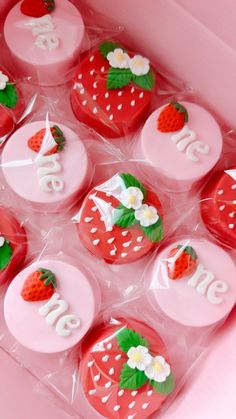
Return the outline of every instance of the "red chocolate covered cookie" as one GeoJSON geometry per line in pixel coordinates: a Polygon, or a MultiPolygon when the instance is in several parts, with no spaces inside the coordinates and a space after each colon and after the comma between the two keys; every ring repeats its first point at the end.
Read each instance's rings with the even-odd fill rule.
{"type": "Polygon", "coordinates": [[[125,50],[119,45],[113,42],[107,41],[102,44],[80,62],[76,70],[74,78],[74,84],[71,94],[71,105],[76,117],[102,134],[109,137],[119,137],[137,128],[146,114],[149,108],[153,90],[155,85],[155,77],[148,59],[140,55],[136,55],[125,50]]]}
{"type": "Polygon", "coordinates": [[[126,173],[122,173],[114,176],[104,183],[94,188],[86,197],[82,206],[78,228],[80,238],[88,250],[96,256],[103,259],[108,263],[113,263],[120,264],[134,262],[148,253],[163,237],[162,214],[161,204],[155,193],[149,190],[137,179],[133,175],[126,173]]]}
{"type": "Polygon", "coordinates": [[[216,173],[209,181],[202,193],[201,210],[202,217],[205,224],[209,231],[220,239],[224,243],[232,247],[236,248],[236,168],[231,169],[216,173]]]}
{"type": "Polygon", "coordinates": [[[144,419],[160,409],[164,401],[174,388],[174,382],[170,362],[163,341],[155,331],[143,323],[132,319],[119,319],[109,325],[98,328],[85,342],[83,350],[83,358],[80,371],[83,389],[88,402],[104,417],[111,419],[122,419],[127,418],[144,419]]]}

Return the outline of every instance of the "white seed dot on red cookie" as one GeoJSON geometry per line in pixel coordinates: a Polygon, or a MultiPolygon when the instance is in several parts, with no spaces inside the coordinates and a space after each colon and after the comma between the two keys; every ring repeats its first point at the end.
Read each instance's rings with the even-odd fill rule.
{"type": "Polygon", "coordinates": [[[130,231],[123,231],[122,234],[123,236],[127,236],[129,232],[130,231]]]}
{"type": "Polygon", "coordinates": [[[95,55],[92,55],[89,60],[91,62],[93,62],[95,57],[93,56],[95,55]]]}
{"type": "Polygon", "coordinates": [[[134,107],[136,102],[134,101],[136,100],[132,100],[131,102],[131,106],[134,107]]]}
{"type": "Polygon", "coordinates": [[[93,389],[89,391],[89,395],[94,395],[96,393],[96,389],[93,389]]]}
{"type": "Polygon", "coordinates": [[[149,406],[150,402],[146,403],[145,402],[142,406],[142,407],[144,410],[149,406]]]}
{"type": "Polygon", "coordinates": [[[135,92],[135,88],[133,86],[131,89],[131,93],[134,93],[135,92]]]}
{"type": "Polygon", "coordinates": [[[89,361],[87,365],[88,365],[89,369],[90,368],[94,365],[94,360],[90,361],[89,361]]]}
{"type": "Polygon", "coordinates": [[[85,217],[85,223],[90,223],[93,219],[93,217],[85,217]]]}
{"type": "Polygon", "coordinates": [[[119,404],[118,406],[117,404],[114,408],[114,411],[118,411],[120,408],[119,404]]]}
{"type": "Polygon", "coordinates": [[[119,104],[117,107],[118,110],[122,110],[123,106],[122,104],[119,104]]]}
{"type": "Polygon", "coordinates": [[[110,381],[105,384],[105,388],[110,388],[112,384],[112,382],[110,381]]]}
{"type": "Polygon", "coordinates": [[[109,350],[112,349],[112,345],[113,347],[112,343],[109,343],[107,346],[108,351],[109,350]]]}
{"type": "Polygon", "coordinates": [[[135,246],[134,248],[134,252],[138,252],[142,247],[143,246],[135,246]]]}
{"type": "Polygon", "coordinates": [[[100,243],[100,239],[97,239],[93,240],[93,245],[96,246],[100,243]]]}
{"type": "Polygon", "coordinates": [[[123,258],[127,257],[127,253],[123,252],[122,254],[121,252],[121,257],[123,258]]]}
{"type": "Polygon", "coordinates": [[[236,205],[236,200],[235,201],[234,199],[233,204],[236,205]]]}
{"type": "Polygon", "coordinates": [[[114,117],[112,113],[109,117],[109,121],[110,119],[112,121],[114,117]]]}
{"type": "Polygon", "coordinates": [[[106,106],[106,110],[109,111],[110,111],[111,107],[110,103],[109,105],[106,106]]]}
{"type": "Polygon", "coordinates": [[[123,355],[120,354],[116,355],[115,360],[120,360],[122,356],[123,355]]]}
{"type": "Polygon", "coordinates": [[[131,394],[134,398],[137,394],[139,392],[137,391],[132,391],[131,394]]]}
{"type": "Polygon", "coordinates": [[[114,250],[113,248],[110,252],[110,255],[113,256],[115,256],[117,251],[116,247],[114,250]]]}
{"type": "Polygon", "coordinates": [[[96,212],[97,211],[97,207],[95,206],[93,207],[92,208],[92,212],[96,212]]]}
{"type": "Polygon", "coordinates": [[[80,88],[80,94],[83,95],[85,91],[85,89],[84,88],[80,88]]]}
{"type": "Polygon", "coordinates": [[[81,80],[83,76],[83,74],[79,74],[78,77],[79,80],[81,80]]]}
{"type": "Polygon", "coordinates": [[[235,190],[236,188],[236,184],[234,184],[233,186],[232,184],[232,189],[235,190]]]}
{"type": "Polygon", "coordinates": [[[136,402],[135,401],[131,402],[128,406],[130,410],[131,409],[135,406],[136,402]]]}
{"type": "Polygon", "coordinates": [[[219,208],[220,211],[223,211],[225,209],[225,205],[221,205],[219,208]]]}
{"type": "Polygon", "coordinates": [[[144,92],[142,92],[139,94],[139,98],[143,98],[144,96],[144,92]]]}
{"type": "Polygon", "coordinates": [[[120,397],[124,394],[124,390],[123,389],[118,392],[118,396],[120,397]]]}
{"type": "Polygon", "coordinates": [[[91,233],[93,234],[97,232],[98,229],[95,227],[91,229],[91,233]]]}
{"type": "Polygon", "coordinates": [[[115,373],[114,368],[111,368],[109,371],[109,375],[114,375],[114,371],[115,373]]]}
{"type": "Polygon", "coordinates": [[[217,195],[222,195],[224,192],[224,190],[222,189],[217,192],[219,194],[217,195]]]}
{"type": "Polygon", "coordinates": [[[108,400],[109,399],[111,394],[110,394],[106,396],[101,399],[102,403],[105,404],[108,400]]]}
{"type": "Polygon", "coordinates": [[[151,391],[150,389],[147,393],[148,396],[150,397],[153,393],[152,389],[151,391]]]}
{"type": "Polygon", "coordinates": [[[235,214],[234,210],[233,213],[232,211],[229,215],[230,218],[234,218],[235,214]]]}
{"type": "Polygon", "coordinates": [[[114,242],[115,238],[113,236],[112,238],[110,238],[106,241],[110,244],[112,244],[114,242]]]}
{"type": "Polygon", "coordinates": [[[93,95],[92,98],[95,102],[97,98],[97,95],[93,95]]]}
{"type": "Polygon", "coordinates": [[[118,95],[120,98],[123,94],[123,92],[121,91],[120,92],[119,90],[118,95]]]}
{"type": "Polygon", "coordinates": [[[87,105],[87,100],[83,100],[85,101],[82,101],[82,105],[85,106],[87,105]]]}
{"type": "Polygon", "coordinates": [[[135,414],[131,415],[128,416],[128,419],[132,419],[136,416],[136,412],[135,414]]]}
{"type": "Polygon", "coordinates": [[[113,231],[113,227],[111,226],[112,227],[108,227],[106,231],[108,232],[112,232],[113,231]]]}
{"type": "Polygon", "coordinates": [[[96,80],[93,84],[93,88],[96,89],[98,85],[98,82],[96,80]]]}
{"type": "Polygon", "coordinates": [[[98,111],[97,107],[94,107],[93,110],[93,114],[97,114],[98,112],[98,111]]]}
{"type": "Polygon", "coordinates": [[[105,67],[103,65],[101,68],[101,72],[104,73],[105,71],[105,67]]]}
{"type": "Polygon", "coordinates": [[[102,361],[105,362],[107,362],[109,359],[109,355],[106,355],[102,357],[102,361]]]}
{"type": "Polygon", "coordinates": [[[235,225],[234,224],[230,224],[227,226],[231,229],[233,229],[235,225]]]}
{"type": "Polygon", "coordinates": [[[123,247],[126,248],[130,246],[132,242],[133,241],[129,241],[124,243],[123,242],[123,247]]]}
{"type": "Polygon", "coordinates": [[[109,92],[106,92],[105,94],[105,98],[109,98],[109,92]]]}
{"type": "Polygon", "coordinates": [[[100,380],[101,376],[101,374],[99,373],[95,376],[94,377],[94,381],[97,382],[100,380]]]}
{"type": "Polygon", "coordinates": [[[93,75],[95,73],[95,69],[93,69],[90,71],[90,75],[93,75]]]}

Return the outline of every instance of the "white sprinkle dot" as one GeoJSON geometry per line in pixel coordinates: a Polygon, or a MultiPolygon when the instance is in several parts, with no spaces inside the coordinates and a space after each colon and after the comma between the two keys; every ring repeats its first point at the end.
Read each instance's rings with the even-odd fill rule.
{"type": "Polygon", "coordinates": [[[90,75],[93,75],[95,73],[95,69],[93,69],[90,71],[90,75]]]}
{"type": "Polygon", "coordinates": [[[88,361],[88,366],[89,368],[93,366],[94,362],[94,360],[93,360],[89,362],[88,361]]]}
{"type": "Polygon", "coordinates": [[[138,391],[132,391],[131,394],[133,397],[137,395],[138,391]]]}
{"type": "Polygon", "coordinates": [[[131,241],[123,243],[123,247],[126,248],[130,246],[132,242],[133,241],[131,241]]]}
{"type": "Polygon", "coordinates": [[[135,406],[136,402],[135,401],[131,402],[128,406],[130,410],[131,409],[135,406]]]}
{"type": "Polygon", "coordinates": [[[233,213],[232,211],[229,215],[230,218],[234,218],[235,214],[234,210],[233,213]]]}
{"type": "Polygon", "coordinates": [[[109,394],[109,395],[102,398],[101,400],[104,405],[108,400],[111,394],[109,394]]]}
{"type": "Polygon", "coordinates": [[[106,348],[110,350],[112,347],[113,346],[112,343],[110,343],[106,346],[108,347],[106,348]]]}
{"type": "Polygon", "coordinates": [[[143,98],[144,96],[144,92],[142,92],[139,94],[139,98],[143,98]]]}
{"type": "Polygon", "coordinates": [[[135,88],[133,86],[131,89],[131,93],[134,93],[135,92],[135,88]]]}
{"type": "Polygon", "coordinates": [[[106,108],[107,112],[108,111],[111,109],[111,105],[107,105],[106,108]]]}
{"type": "Polygon", "coordinates": [[[105,98],[109,98],[109,92],[106,92],[105,94],[105,98]]]}
{"type": "Polygon", "coordinates": [[[123,92],[121,91],[119,91],[118,94],[119,97],[123,95],[123,92]]]}
{"type": "Polygon", "coordinates": [[[123,236],[127,236],[129,232],[126,230],[127,231],[123,231],[122,234],[123,236]]]}
{"type": "Polygon", "coordinates": [[[232,189],[235,190],[236,188],[236,184],[234,184],[233,186],[232,184],[232,189]]]}
{"type": "Polygon", "coordinates": [[[105,388],[110,388],[112,384],[112,382],[110,381],[105,384],[105,388]]]}
{"type": "Polygon", "coordinates": [[[121,253],[121,257],[124,258],[127,256],[127,253],[123,252],[125,253],[121,253]]]}
{"type": "Polygon", "coordinates": [[[232,229],[233,229],[235,225],[233,224],[229,224],[229,228],[232,229]]]}
{"type": "Polygon", "coordinates": [[[225,205],[221,205],[219,208],[220,211],[223,211],[225,209],[225,205]]]}
{"type": "Polygon", "coordinates": [[[134,108],[135,104],[135,100],[132,100],[131,102],[131,106],[133,106],[134,108]]]}
{"type": "Polygon", "coordinates": [[[86,106],[87,104],[87,100],[84,100],[82,103],[83,106],[86,106]]]}
{"type": "Polygon", "coordinates": [[[95,102],[97,98],[97,96],[95,95],[93,95],[92,98],[95,102]]]}
{"type": "Polygon", "coordinates": [[[93,245],[96,246],[100,243],[100,239],[96,239],[93,241],[93,245]]]}
{"type": "Polygon", "coordinates": [[[122,356],[123,355],[119,354],[115,357],[115,360],[120,360],[122,356]]]}
{"type": "Polygon", "coordinates": [[[109,375],[114,375],[114,371],[115,373],[114,368],[111,368],[109,371],[109,375]]]}
{"type": "Polygon", "coordinates": [[[103,66],[102,65],[101,70],[102,73],[105,72],[105,67],[103,66]]]}
{"type": "Polygon", "coordinates": [[[138,252],[142,247],[143,246],[135,246],[134,248],[134,252],[138,252]]]}
{"type": "Polygon", "coordinates": [[[92,55],[89,60],[91,62],[93,62],[94,58],[95,58],[94,55],[92,55]]]}
{"type": "Polygon", "coordinates": [[[122,110],[123,107],[122,104],[119,104],[117,107],[118,110],[122,110]]]}
{"type": "Polygon", "coordinates": [[[124,394],[124,390],[123,389],[118,392],[118,396],[120,397],[124,394]]]}
{"type": "Polygon", "coordinates": [[[93,114],[97,114],[98,112],[98,110],[95,106],[93,109],[93,114]]]}
{"type": "Polygon", "coordinates": [[[109,355],[106,355],[102,357],[102,361],[104,362],[108,362],[109,359],[109,355]]]}
{"type": "Polygon", "coordinates": [[[93,88],[95,88],[96,90],[98,83],[96,80],[93,84],[93,88]]]}
{"type": "Polygon", "coordinates": [[[150,403],[149,401],[148,403],[144,403],[142,406],[143,409],[146,409],[150,403]]]}
{"type": "Polygon", "coordinates": [[[80,92],[81,95],[84,94],[85,91],[83,87],[82,89],[81,87],[80,92]]]}
{"type": "Polygon", "coordinates": [[[151,396],[153,393],[152,389],[151,391],[150,389],[147,393],[148,396],[151,396]]]}
{"type": "Polygon", "coordinates": [[[97,207],[95,206],[93,207],[92,208],[92,212],[96,212],[97,211],[97,207]]]}
{"type": "Polygon", "coordinates": [[[111,232],[113,231],[113,227],[111,226],[112,227],[108,227],[106,231],[111,232]]]}
{"type": "Polygon", "coordinates": [[[114,117],[112,113],[109,117],[110,120],[112,121],[114,117]]]}
{"type": "Polygon", "coordinates": [[[110,254],[111,256],[115,256],[116,254],[117,249],[116,248],[112,250],[111,249],[110,254]]]}
{"type": "Polygon", "coordinates": [[[115,238],[113,236],[112,238],[110,238],[106,241],[110,244],[112,244],[114,242],[115,238]]]}
{"type": "Polygon", "coordinates": [[[93,219],[93,217],[86,217],[85,220],[86,223],[88,223],[92,221],[93,219]]]}
{"type": "Polygon", "coordinates": [[[94,395],[96,393],[96,389],[93,389],[89,391],[89,395],[94,395]]]}
{"type": "Polygon", "coordinates": [[[137,236],[137,242],[139,242],[139,243],[143,240],[143,236],[139,236],[138,238],[137,236]]]}
{"type": "Polygon", "coordinates": [[[114,411],[118,411],[120,408],[119,404],[118,406],[117,404],[114,408],[114,411]]]}
{"type": "Polygon", "coordinates": [[[100,380],[101,376],[100,372],[99,374],[94,377],[94,381],[96,382],[100,380]]]}
{"type": "Polygon", "coordinates": [[[91,229],[91,233],[93,234],[97,232],[98,229],[94,227],[94,228],[91,229]]]}
{"type": "Polygon", "coordinates": [[[222,195],[224,192],[224,190],[222,189],[218,191],[218,195],[222,195]]]}
{"type": "Polygon", "coordinates": [[[79,80],[81,80],[83,76],[82,74],[79,74],[78,77],[79,80]]]}

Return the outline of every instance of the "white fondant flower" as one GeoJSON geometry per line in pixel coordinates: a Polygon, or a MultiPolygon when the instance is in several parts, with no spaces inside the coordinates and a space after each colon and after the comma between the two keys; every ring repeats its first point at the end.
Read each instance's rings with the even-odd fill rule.
{"type": "Polygon", "coordinates": [[[116,68],[125,69],[129,68],[129,66],[130,58],[128,54],[124,52],[121,48],[117,48],[112,52],[108,53],[107,58],[111,67],[116,68]]]}
{"type": "Polygon", "coordinates": [[[126,208],[131,209],[131,208],[136,210],[140,208],[144,197],[142,192],[139,188],[130,186],[126,189],[122,191],[119,197],[120,202],[126,207],[126,208]]]}
{"type": "Polygon", "coordinates": [[[165,382],[167,378],[171,373],[171,369],[169,364],[165,361],[164,357],[160,356],[152,357],[152,361],[150,365],[146,367],[145,371],[145,375],[151,380],[161,383],[165,382]]]}
{"type": "Polygon", "coordinates": [[[140,208],[135,211],[135,218],[140,222],[141,226],[146,227],[150,226],[154,224],[158,221],[159,217],[158,213],[155,207],[147,205],[148,204],[142,204],[140,208]]]}
{"type": "Polygon", "coordinates": [[[0,73],[0,90],[4,90],[5,89],[7,84],[9,80],[8,76],[6,76],[1,70],[0,73]]]}
{"type": "Polygon", "coordinates": [[[130,61],[129,65],[130,69],[133,74],[138,76],[145,75],[149,72],[150,68],[150,63],[148,59],[140,55],[135,55],[130,61]]]}
{"type": "Polygon", "coordinates": [[[129,359],[128,359],[127,363],[129,367],[133,369],[137,368],[139,371],[143,371],[151,364],[152,360],[152,356],[148,353],[148,348],[140,345],[139,346],[130,348],[127,354],[129,359]]]}
{"type": "Polygon", "coordinates": [[[3,246],[5,242],[5,238],[2,236],[0,236],[0,247],[2,247],[3,246]]]}

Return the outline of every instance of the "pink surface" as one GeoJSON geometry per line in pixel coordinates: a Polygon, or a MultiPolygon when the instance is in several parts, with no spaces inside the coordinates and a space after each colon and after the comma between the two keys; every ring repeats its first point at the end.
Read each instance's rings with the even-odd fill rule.
{"type": "MultiPolygon", "coordinates": [[[[64,81],[65,76],[75,63],[84,34],[84,25],[80,13],[71,2],[63,0],[57,0],[55,10],[45,18],[50,19],[53,24],[54,28],[37,34],[33,34],[32,22],[39,22],[34,18],[28,17],[21,13],[20,8],[21,1],[11,10],[7,17],[4,28],[4,33],[6,42],[22,74],[33,76],[40,81],[41,84],[56,84],[64,81]],[[45,34],[55,34],[59,42],[58,46],[52,49],[50,48],[42,49],[35,44],[39,36],[45,36],[45,34]],[[69,38],[70,42],[66,42],[69,38]]],[[[48,27],[48,23],[43,26],[48,27]]]]}
{"type": "MultiPolygon", "coordinates": [[[[39,155],[33,151],[28,147],[28,140],[40,130],[45,127],[45,121],[39,121],[24,125],[24,126],[14,133],[4,148],[2,156],[3,171],[6,181],[12,190],[29,204],[33,209],[45,211],[56,211],[63,208],[67,209],[69,205],[76,201],[83,192],[88,180],[89,163],[86,150],[82,142],[78,137],[76,133],[66,126],[56,122],[50,122],[50,127],[57,125],[62,130],[66,140],[64,148],[57,156],[60,169],[56,170],[51,169],[50,174],[59,178],[63,183],[63,187],[61,191],[53,190],[46,192],[39,185],[39,180],[38,172],[39,168],[38,163],[39,155]],[[79,165],[80,171],[77,170],[79,165]]],[[[41,167],[53,167],[52,163],[45,163],[41,167]]],[[[49,181],[50,189],[52,187],[49,181]]]]}
{"type": "Polygon", "coordinates": [[[183,146],[182,150],[179,149],[185,138],[189,137],[189,133],[182,136],[178,142],[174,142],[172,138],[179,135],[180,131],[168,133],[164,133],[158,130],[157,125],[158,118],[164,107],[164,106],[153,112],[146,122],[142,130],[139,147],[141,148],[142,158],[151,164],[162,177],[164,176],[168,185],[170,184],[173,189],[177,188],[183,190],[190,189],[192,185],[208,173],[215,165],[220,157],[222,149],[222,136],[218,125],[214,118],[205,109],[193,103],[180,101],[187,110],[189,118],[183,130],[187,129],[192,132],[195,139],[191,139],[190,144],[183,146]],[[195,150],[192,150],[192,158],[198,159],[195,161],[191,160],[188,154],[191,148],[201,141],[201,148],[208,148],[207,154],[202,154],[195,150]]]}
{"type": "Polygon", "coordinates": [[[94,320],[100,305],[100,297],[97,283],[92,275],[83,267],[69,264],[63,261],[52,257],[31,265],[18,274],[9,287],[6,294],[4,308],[5,319],[9,329],[15,338],[23,345],[32,350],[45,353],[54,353],[66,350],[72,347],[82,339],[90,327],[94,320]],[[56,332],[55,328],[57,321],[62,315],[57,318],[53,325],[48,325],[43,316],[39,314],[39,309],[47,303],[47,301],[31,302],[25,301],[21,296],[22,287],[27,277],[41,267],[51,270],[55,274],[57,283],[56,290],[60,297],[57,297],[68,303],[68,308],[63,315],[73,314],[80,322],[80,326],[72,330],[70,336],[59,336],[56,332]]]}
{"type": "MultiPolygon", "coordinates": [[[[201,327],[208,326],[217,322],[224,318],[234,306],[236,299],[236,270],[234,262],[226,252],[221,248],[206,240],[183,238],[177,242],[173,243],[158,254],[152,273],[151,294],[151,301],[162,309],[166,315],[178,322],[188,326],[201,327]],[[185,246],[192,246],[198,257],[197,262],[198,268],[201,264],[203,273],[199,276],[195,287],[190,286],[188,283],[194,276],[194,274],[188,277],[177,280],[171,280],[168,276],[166,265],[166,261],[171,264],[170,258],[168,259],[169,252],[179,244],[185,246]],[[223,292],[214,292],[215,296],[220,300],[216,303],[210,294],[213,281],[221,281],[220,288],[227,287],[223,292]],[[210,283],[206,288],[204,294],[201,293],[199,287],[211,274],[213,275],[210,283]],[[227,277],[224,273],[227,272],[227,277]]],[[[181,249],[177,256],[181,256],[181,249]]]]}

